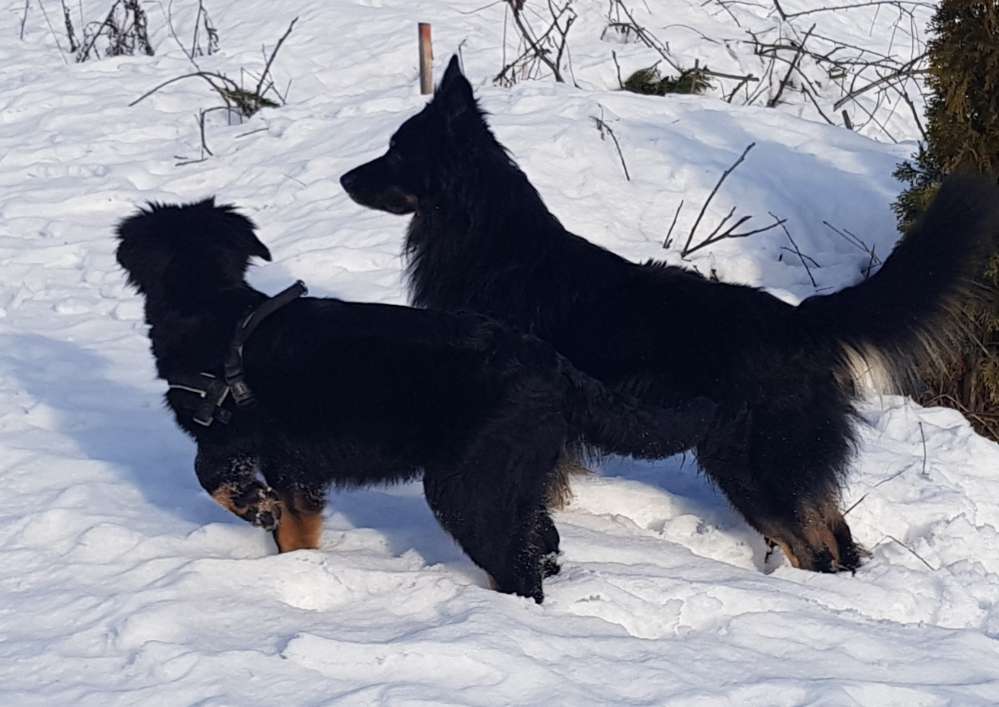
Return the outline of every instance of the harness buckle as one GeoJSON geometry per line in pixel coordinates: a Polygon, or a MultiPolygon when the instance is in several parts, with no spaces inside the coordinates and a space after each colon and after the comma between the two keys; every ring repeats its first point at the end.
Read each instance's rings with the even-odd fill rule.
{"type": "Polygon", "coordinates": [[[167,380],[170,389],[181,390],[198,396],[200,400],[195,407],[193,419],[196,424],[209,428],[215,420],[227,425],[232,418],[232,412],[222,407],[230,393],[236,405],[242,408],[251,405],[255,400],[253,392],[246,381],[243,369],[242,346],[263,319],[295,299],[307,293],[304,283],[297,281],[294,285],[266,300],[242,318],[237,326],[224,366],[222,379],[206,371],[194,376],[182,374],[167,380]]]}
{"type": "Polygon", "coordinates": [[[246,406],[251,404],[254,400],[254,396],[250,388],[242,377],[231,379],[228,384],[232,394],[233,399],[238,406],[246,406]]]}

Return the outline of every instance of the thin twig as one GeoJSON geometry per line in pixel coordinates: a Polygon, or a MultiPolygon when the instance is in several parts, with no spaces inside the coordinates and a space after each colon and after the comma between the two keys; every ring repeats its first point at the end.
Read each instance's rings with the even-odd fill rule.
{"type": "Polygon", "coordinates": [[[38,4],[50,33],[54,40],[61,56],[65,64],[68,64],[69,62],[65,55],[57,34],[47,12],[43,3],[39,0],[38,4]]]}
{"type": "Polygon", "coordinates": [[[869,83],[859,89],[853,90],[834,103],[833,110],[839,110],[848,102],[855,99],[873,89],[897,79],[902,78],[908,78],[918,75],[923,75],[928,73],[928,69],[917,69],[914,67],[927,58],[927,54],[923,53],[907,62],[898,69],[887,75],[880,77],[876,80],[869,83]]]}
{"type": "Polygon", "coordinates": [[[292,31],[299,18],[296,16],[290,23],[287,29],[275,46],[266,63],[255,91],[255,95],[259,97],[264,95],[261,91],[268,76],[273,61],[281,47],[292,31]]]}
{"type": "MultiPolygon", "coordinates": [[[[801,253],[801,256],[808,261],[816,268],[821,268],[821,264],[814,258],[805,253],[801,253]]],[[[787,246],[780,246],[780,250],[785,251],[792,254],[797,255],[795,250],[787,246]]],[[[823,289],[821,288],[815,288],[818,289],[823,289]]]]}
{"type": "Polygon", "coordinates": [[[860,8],[865,7],[889,5],[899,7],[904,4],[927,9],[935,9],[935,5],[928,2],[921,2],[914,0],[906,0],[903,4],[902,0],[868,0],[870,1],[851,4],[824,6],[787,14],[781,11],[782,19],[786,20],[807,15],[816,13],[860,8]]]}
{"type": "Polygon", "coordinates": [[[205,130],[205,119],[208,114],[220,110],[229,111],[233,110],[228,106],[215,106],[207,109],[202,109],[199,113],[198,119],[200,131],[201,145],[204,153],[206,153],[210,156],[214,156],[213,152],[207,145],[205,130]]]}
{"type": "Polygon", "coordinates": [[[616,72],[617,78],[619,84],[619,88],[623,90],[625,86],[622,77],[621,70],[616,53],[616,51],[612,50],[612,57],[616,68],[616,72]]]}
{"type": "Polygon", "coordinates": [[[727,169],[724,172],[704,203],[693,225],[683,249],[684,256],[691,251],[689,249],[696,230],[706,211],[708,206],[722,184],[731,172],[740,164],[741,164],[750,150],[755,147],[756,143],[754,142],[748,145],[737,160],[727,169]]]}
{"type": "MultiPolygon", "coordinates": [[[[564,30],[558,23],[564,13],[569,9],[571,2],[567,2],[565,6],[553,17],[552,23],[542,35],[536,38],[532,35],[523,35],[524,30],[529,32],[529,28],[520,19],[518,14],[522,5],[513,0],[504,0],[508,10],[511,10],[517,19],[517,24],[522,33],[523,38],[527,46],[513,61],[504,64],[502,68],[493,79],[494,83],[505,83],[511,85],[516,82],[516,68],[527,59],[528,68],[535,62],[542,62],[551,67],[551,62],[544,56],[538,54],[548,52],[544,45],[550,41],[555,42],[550,36],[557,31],[561,38],[561,45],[566,45],[569,23],[564,30]]],[[[561,72],[555,72],[556,80],[561,81],[561,72]]],[[[504,16],[504,34],[506,25],[506,10],[504,16]]]]}
{"type": "Polygon", "coordinates": [[[64,21],[71,52],[75,52],[79,47],[72,22],[71,13],[64,0],[61,0],[61,5],[64,17],[64,21]]]}
{"type": "Polygon", "coordinates": [[[198,43],[198,39],[200,31],[200,22],[204,9],[203,2],[199,0],[197,12],[194,23],[194,27],[189,58],[193,61],[198,43]]]}
{"type": "Polygon", "coordinates": [[[209,159],[206,157],[200,157],[202,158],[194,159],[184,160],[174,163],[174,166],[183,166],[195,164],[199,164],[207,161],[209,159]]]}
{"type": "Polygon", "coordinates": [[[848,514],[870,495],[874,490],[887,483],[897,478],[910,468],[906,466],[901,469],[889,477],[880,481],[873,485],[869,491],[865,493],[856,501],[843,512],[844,517],[848,514]]]}
{"type": "MultiPolygon", "coordinates": [[[[528,44],[533,52],[533,57],[547,65],[553,73],[556,82],[564,82],[559,65],[552,61],[548,56],[548,50],[540,47],[538,42],[523,21],[520,7],[515,0],[509,0],[514,22],[524,39],[528,44]]],[[[565,36],[574,19],[571,15],[567,22],[567,27],[564,33],[558,25],[558,21],[565,12],[569,10],[571,2],[567,2],[553,18],[553,24],[545,34],[546,37],[557,27],[563,39],[561,46],[564,47],[565,36]]],[[[559,59],[561,56],[561,47],[558,53],[559,59]]]]}
{"type": "Polygon", "coordinates": [[[726,102],[731,103],[735,96],[741,88],[745,86],[748,82],[755,77],[748,75],[739,81],[735,87],[726,99],[726,102]]]}
{"type": "Polygon", "coordinates": [[[21,18],[19,35],[19,39],[23,40],[24,38],[26,23],[31,0],[25,0],[24,10],[21,18]]]}
{"type": "Polygon", "coordinates": [[[658,52],[667,63],[675,70],[679,72],[683,70],[681,66],[676,62],[672,58],[669,54],[668,47],[636,21],[631,11],[622,0],[612,0],[619,11],[623,12],[629,21],[630,30],[648,47],[658,52]]]}
{"type": "Polygon", "coordinates": [[[919,111],[916,108],[913,102],[910,98],[907,92],[903,89],[899,89],[899,93],[910,109],[914,119],[914,121],[921,135],[924,142],[928,139],[927,133],[920,119],[919,111]]]}
{"type": "Polygon", "coordinates": [[[171,84],[187,78],[197,77],[203,79],[210,84],[228,105],[229,101],[223,89],[221,88],[210,79],[214,78],[224,83],[226,88],[238,90],[238,85],[231,79],[223,75],[214,72],[198,71],[171,78],[159,84],[128,104],[129,107],[133,107],[140,102],[163,88],[171,84]]]}
{"type": "Polygon", "coordinates": [[[922,421],[919,421],[919,428],[921,436],[922,448],[922,461],[921,476],[925,478],[927,474],[926,470],[927,466],[927,456],[926,439],[922,421]]]}
{"type": "Polygon", "coordinates": [[[103,21],[98,28],[93,34],[87,44],[77,52],[77,62],[83,62],[88,58],[97,41],[103,34],[105,28],[110,27],[115,27],[114,20],[114,14],[121,3],[121,0],[116,0],[103,21]]]}
{"type": "MultiPolygon", "coordinates": [[[[781,224],[781,226],[799,259],[805,269],[812,284],[813,288],[817,288],[817,283],[805,258],[797,244],[792,237],[785,224],[781,224]]],[[[777,220],[777,216],[771,212],[768,212],[771,217],[777,220]]]]}
{"type": "Polygon", "coordinates": [[[728,230],[720,234],[716,237],[707,239],[682,253],[682,257],[686,257],[699,250],[726,239],[744,238],[773,229],[785,223],[787,219],[780,219],[769,225],[743,233],[736,233],[731,230],[742,223],[749,220],[752,216],[746,216],[739,219],[735,225],[728,230]]]}
{"type": "Polygon", "coordinates": [[[667,233],[663,243],[663,248],[665,249],[669,248],[672,243],[671,235],[678,219],[679,214],[684,204],[684,200],[682,198],[674,214],[674,216],[667,233]]]}
{"type": "Polygon", "coordinates": [[[608,133],[613,141],[618,153],[623,170],[627,181],[631,181],[630,175],[619,143],[613,130],[601,117],[591,116],[595,123],[603,141],[604,137],[604,130],[608,133]]]}
{"type": "Polygon", "coordinates": [[[234,136],[234,139],[239,139],[256,134],[262,132],[266,132],[270,130],[269,126],[265,126],[241,133],[234,136]]]}
{"type": "Polygon", "coordinates": [[[805,45],[816,25],[814,23],[799,45],[797,50],[787,72],[779,85],[776,93],[767,104],[767,107],[775,107],[779,102],[785,88],[790,80],[792,74],[796,69],[805,49],[805,45]]]}
{"type": "Polygon", "coordinates": [[[177,45],[192,64],[199,72],[201,69],[194,57],[193,44],[190,52],[185,48],[176,32],[172,18],[172,8],[173,0],[170,0],[168,4],[164,6],[162,0],[158,4],[166,19],[168,29],[172,37],[177,45]]]}
{"type": "Polygon", "coordinates": [[[821,223],[852,245],[860,250],[869,256],[869,261],[865,271],[865,280],[869,275],[874,265],[879,265],[881,262],[876,253],[876,245],[869,246],[861,239],[847,229],[840,230],[824,219],[821,223]]]}
{"type": "Polygon", "coordinates": [[[908,551],[911,554],[918,559],[929,569],[934,572],[938,571],[938,568],[934,567],[924,558],[920,555],[911,547],[891,534],[886,534],[885,538],[889,539],[908,551]]]}
{"type": "MultiPolygon", "coordinates": [[[[722,219],[708,236],[708,240],[710,240],[718,234],[721,229],[735,213],[736,208],[734,205],[722,219]]],[[[748,216],[743,216],[733,224],[732,229],[736,228],[752,217],[748,216]]]]}
{"type": "MultiPolygon", "coordinates": [[[[846,510],[843,514],[845,516],[869,496],[874,490],[898,477],[910,468],[905,466],[893,475],[874,484],[869,491],[865,493],[846,510]]],[[[926,477],[927,453],[925,435],[922,420],[918,424],[920,430],[922,441],[922,467],[920,473],[922,477],[926,477]]]]}

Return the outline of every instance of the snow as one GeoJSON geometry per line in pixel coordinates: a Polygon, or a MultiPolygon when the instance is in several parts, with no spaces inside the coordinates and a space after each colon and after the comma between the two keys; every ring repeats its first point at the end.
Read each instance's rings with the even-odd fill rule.
{"type": "MultiPolygon", "coordinates": [[[[417,93],[416,21],[433,21],[438,66],[462,41],[465,64],[499,135],[567,226],[632,259],[665,258],[674,263],[706,193],[751,141],[757,144],[715,198],[698,232],[703,237],[733,206],[763,226],[770,211],[784,219],[800,250],[816,260],[814,287],[782,230],[715,245],[692,256],[689,265],[727,280],[757,284],[790,301],[856,281],[871,257],[821,223],[852,231],[883,256],[897,237],[889,204],[899,190],[890,173],[915,143],[895,144],[872,125],[858,133],[826,124],[798,100],[776,109],[730,105],[716,96],[659,98],[617,93],[611,47],[627,72],[655,60],[643,46],[600,41],[606,2],[581,0],[570,39],[579,87],[535,80],[506,89],[491,86],[500,62],[504,10],[478,2],[210,0],[208,7],[221,34],[222,53],[199,61],[233,76],[263,67],[261,44],[271,47],[296,14],[300,20],[274,65],[280,83],[293,79],[288,104],[231,127],[214,113],[206,135],[214,156],[196,164],[176,165],[200,157],[196,111],[216,104],[209,89],[196,79],[174,84],[131,108],[128,104],[154,85],[191,68],[165,28],[162,4],[148,3],[155,55],[65,64],[36,2],[30,4],[23,41],[17,38],[24,3],[6,0],[0,42],[0,588],[0,704],[556,704],[986,705],[999,699],[999,446],[976,435],[960,414],[892,396],[873,397],[862,405],[861,442],[845,500],[854,532],[874,555],[856,576],[824,576],[793,570],[778,556],[765,560],[765,545],[682,456],[648,465],[614,458],[575,484],[576,498],[556,519],[563,537],[563,574],[548,581],[544,606],[489,591],[481,574],[439,528],[414,485],[337,494],[330,502],[322,549],[275,556],[271,538],[216,507],[193,477],[193,448],[161,407],[138,300],[113,261],[112,225],[144,200],[188,201],[214,193],[253,216],[276,261],[251,272],[253,284],[271,293],[302,277],[314,293],[372,301],[405,302],[400,251],[404,220],[353,206],[337,185],[338,174],[383,150],[393,129],[425,102],[417,93]],[[614,129],[633,180],[625,181],[616,150],[590,119],[600,115],[614,129]],[[661,245],[680,200],[683,206],[669,250],[661,245]]],[[[693,2],[653,3],[650,23],[687,65],[697,58],[722,71],[754,70],[752,51],[694,41],[684,24],[713,36],[742,35],[717,8],[693,2]]],[[[888,50],[893,18],[864,10],[814,15],[822,31],[888,50]]],[[[777,22],[764,4],[733,6],[743,22],[759,29],[777,22]]],[[[196,3],[176,1],[171,8],[179,36],[189,38],[196,3]]],[[[900,141],[918,136],[914,122],[895,111],[888,124],[900,141]]]]}

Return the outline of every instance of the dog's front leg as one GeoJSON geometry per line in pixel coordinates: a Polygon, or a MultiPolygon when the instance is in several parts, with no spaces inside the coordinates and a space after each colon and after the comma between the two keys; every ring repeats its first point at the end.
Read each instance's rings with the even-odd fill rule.
{"type": "Polygon", "coordinates": [[[281,503],[277,493],[258,479],[258,461],[256,455],[236,447],[207,445],[200,442],[195,462],[195,470],[200,483],[219,505],[254,525],[271,531],[278,527],[281,516],[281,503]]]}

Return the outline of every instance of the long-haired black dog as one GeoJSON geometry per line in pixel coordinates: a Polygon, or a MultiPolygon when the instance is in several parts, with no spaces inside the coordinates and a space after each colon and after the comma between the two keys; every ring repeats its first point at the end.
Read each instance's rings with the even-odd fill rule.
{"type": "Polygon", "coordinates": [[[840,491],[852,447],[854,376],[858,364],[905,384],[921,360],[942,355],[959,325],[958,308],[970,292],[968,283],[982,268],[982,253],[999,230],[997,189],[983,180],[957,179],[945,183],[929,212],[870,279],[831,295],[812,297],[795,308],[758,289],[709,281],[692,272],[658,263],[634,264],[565,230],[489,129],[456,60],[452,60],[432,101],[394,133],[386,154],[343,175],[340,182],[356,203],[397,214],[413,214],[406,241],[412,302],[441,309],[471,309],[502,319],[549,341],[582,371],[654,404],[707,395],[722,407],[709,435],[696,448],[701,466],[752,526],[782,547],[793,566],[818,571],[855,570],[862,556],[839,509],[840,491]],[[750,427],[733,421],[740,406],[750,407],[750,427]]]}
{"type": "Polygon", "coordinates": [[[227,353],[238,323],[268,299],[243,280],[251,257],[271,259],[250,221],[229,207],[208,200],[184,206],[150,206],[120,223],[117,258],[132,285],[145,297],[145,314],[159,378],[180,383],[165,398],[179,425],[197,441],[196,473],[201,484],[223,507],[256,525],[273,530],[280,551],[317,547],[327,489],[412,479],[422,470],[426,499],[441,524],[491,577],[499,590],[542,600],[542,576],[557,571],[558,535],[546,508],[546,497],[560,481],[556,463],[562,450],[583,444],[616,453],[656,457],[683,449],[704,435],[717,406],[702,398],[671,412],[646,407],[580,374],[547,343],[476,314],[448,314],[404,307],[314,298],[294,299],[262,320],[241,350],[246,383],[256,400],[252,406],[235,408],[227,397],[208,426],[194,421],[200,407],[198,376],[207,371],[220,381],[228,370],[227,353]]]}

